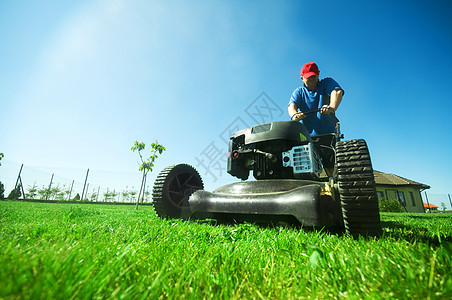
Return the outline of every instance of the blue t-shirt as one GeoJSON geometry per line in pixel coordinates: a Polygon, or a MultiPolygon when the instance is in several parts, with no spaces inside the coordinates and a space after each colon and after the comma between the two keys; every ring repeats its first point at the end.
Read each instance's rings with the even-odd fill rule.
{"type": "MultiPolygon", "coordinates": [[[[324,105],[329,105],[331,92],[336,89],[343,90],[338,83],[333,79],[328,77],[319,81],[316,90],[309,90],[304,84],[294,91],[290,99],[289,104],[294,103],[297,107],[299,111],[305,112],[319,109],[324,105]]],[[[336,119],[334,114],[323,114],[319,113],[306,114],[308,115],[301,121],[307,128],[311,136],[313,136],[335,132],[336,119]]]]}

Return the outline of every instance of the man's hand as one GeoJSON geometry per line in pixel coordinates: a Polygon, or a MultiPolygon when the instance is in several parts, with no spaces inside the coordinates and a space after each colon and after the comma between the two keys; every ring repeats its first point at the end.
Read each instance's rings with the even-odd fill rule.
{"type": "Polygon", "coordinates": [[[323,114],[333,114],[335,113],[335,109],[332,107],[328,105],[325,105],[321,107],[320,112],[323,114]]]}
{"type": "Polygon", "coordinates": [[[307,116],[301,112],[299,112],[295,113],[292,117],[292,120],[295,121],[299,121],[305,118],[307,116]]]}

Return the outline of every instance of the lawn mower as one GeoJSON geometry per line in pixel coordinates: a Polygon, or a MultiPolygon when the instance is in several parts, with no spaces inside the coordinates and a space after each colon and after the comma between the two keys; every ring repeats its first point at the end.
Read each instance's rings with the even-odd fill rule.
{"type": "MultiPolygon", "coordinates": [[[[336,118],[336,132],[312,137],[302,123],[294,121],[278,121],[261,124],[238,131],[230,138],[227,162],[227,172],[241,181],[221,186],[212,192],[204,190],[203,180],[195,168],[187,164],[177,164],[164,168],[155,180],[153,188],[153,205],[157,215],[162,218],[207,219],[230,222],[249,222],[283,224],[297,224],[307,228],[341,228],[351,235],[378,235],[381,230],[379,211],[372,166],[366,142],[362,139],[341,141],[343,137],[336,118]],[[255,180],[248,180],[251,170],[255,180]]],[[[307,113],[319,113],[318,109],[307,113]]]]}

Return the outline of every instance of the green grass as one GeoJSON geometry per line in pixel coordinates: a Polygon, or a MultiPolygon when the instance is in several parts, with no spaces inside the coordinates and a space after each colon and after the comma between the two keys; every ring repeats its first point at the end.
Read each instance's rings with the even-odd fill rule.
{"type": "Polygon", "coordinates": [[[151,207],[141,207],[137,212],[133,206],[0,202],[0,298],[9,299],[91,299],[96,298],[131,299],[152,299],[159,298],[182,299],[218,298],[231,299],[321,299],[329,298],[367,299],[449,299],[452,295],[451,264],[452,214],[381,214],[385,233],[380,239],[358,238],[296,228],[264,227],[249,224],[233,225],[212,225],[206,222],[166,221],[156,217],[151,207]]]}

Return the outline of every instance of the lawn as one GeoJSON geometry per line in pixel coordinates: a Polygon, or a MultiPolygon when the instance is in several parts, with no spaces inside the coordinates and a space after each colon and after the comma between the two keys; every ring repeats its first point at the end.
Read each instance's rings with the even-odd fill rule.
{"type": "Polygon", "coordinates": [[[277,227],[262,227],[250,224],[232,225],[213,225],[208,222],[190,222],[178,220],[160,220],[149,205],[136,211],[134,206],[90,204],[62,204],[3,201],[0,205],[0,298],[11,299],[90,299],[94,298],[131,299],[154,299],[158,298],[183,299],[319,299],[334,298],[357,299],[450,299],[452,295],[451,263],[452,247],[452,214],[382,214],[384,234],[379,238],[359,238],[308,229],[277,227]]]}

